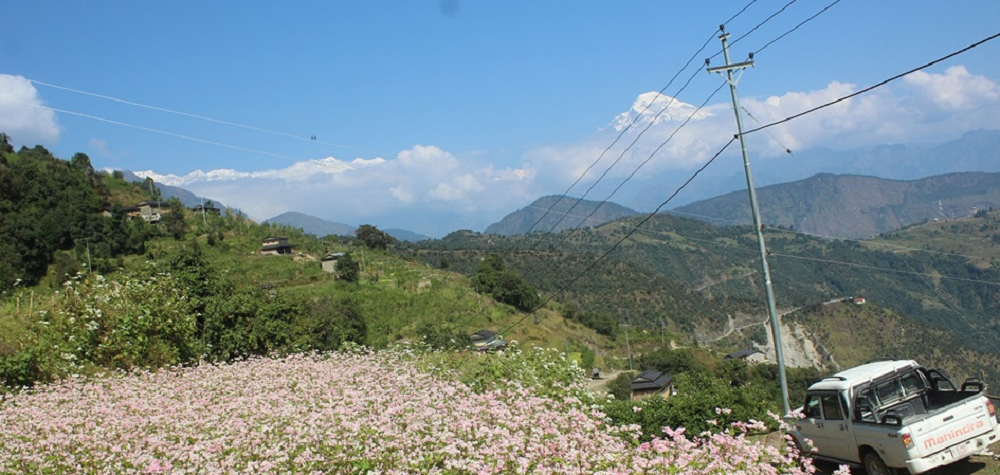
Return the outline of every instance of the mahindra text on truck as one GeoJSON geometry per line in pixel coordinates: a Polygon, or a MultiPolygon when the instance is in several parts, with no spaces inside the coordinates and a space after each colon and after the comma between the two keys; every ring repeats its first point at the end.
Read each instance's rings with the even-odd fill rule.
{"type": "Polygon", "coordinates": [[[912,360],[873,362],[839,372],[810,386],[803,406],[791,421],[793,425],[791,432],[797,444],[804,448],[813,447],[811,455],[816,458],[842,463],[862,464],[870,475],[885,475],[904,469],[912,474],[919,474],[984,451],[989,444],[996,442],[1000,431],[993,404],[985,393],[985,385],[979,379],[969,379],[958,388],[943,370],[925,368],[912,360]]]}

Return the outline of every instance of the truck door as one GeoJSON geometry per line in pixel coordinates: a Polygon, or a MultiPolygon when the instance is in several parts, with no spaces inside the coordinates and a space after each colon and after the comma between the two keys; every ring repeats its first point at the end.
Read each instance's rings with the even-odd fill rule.
{"type": "Polygon", "coordinates": [[[849,430],[846,406],[838,391],[814,391],[808,393],[804,408],[805,418],[797,423],[800,432],[806,437],[812,440],[820,456],[852,461],[857,462],[857,452],[852,435],[849,430]]]}

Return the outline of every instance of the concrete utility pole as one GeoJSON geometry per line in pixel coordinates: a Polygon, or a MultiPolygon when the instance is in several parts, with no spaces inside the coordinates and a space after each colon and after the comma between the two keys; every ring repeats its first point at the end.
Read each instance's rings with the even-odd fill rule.
{"type": "Polygon", "coordinates": [[[764,279],[772,335],[774,343],[781,387],[783,408],[786,415],[790,413],[786,374],[784,366],[780,327],[777,314],[767,258],[767,252],[763,234],[763,226],[761,222],[757,198],[752,178],[748,152],[743,132],[743,126],[737,91],[737,85],[739,78],[734,78],[733,70],[740,69],[740,78],[744,69],[753,66],[752,53],[748,61],[731,64],[727,41],[729,34],[724,32],[724,24],[719,26],[722,33],[719,37],[722,43],[725,65],[706,68],[709,73],[715,72],[720,73],[724,71],[726,80],[730,86],[731,96],[738,129],[738,137],[740,141],[755,230],[757,235],[764,279]]]}

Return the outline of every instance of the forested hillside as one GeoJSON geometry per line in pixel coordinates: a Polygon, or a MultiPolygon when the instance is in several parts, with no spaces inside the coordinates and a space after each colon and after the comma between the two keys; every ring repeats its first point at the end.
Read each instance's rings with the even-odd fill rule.
{"type": "Polygon", "coordinates": [[[141,220],[129,221],[121,211],[122,206],[151,198],[140,187],[125,183],[121,177],[95,172],[86,154],[78,153],[68,161],[55,158],[44,147],[24,148],[15,153],[4,134],[0,152],[0,292],[8,291],[15,285],[34,285],[47,275],[49,265],[56,266],[53,274],[60,279],[86,266],[100,270],[107,270],[120,265],[122,256],[145,253],[145,244],[155,231],[141,220]]]}
{"type": "Polygon", "coordinates": [[[499,222],[492,224],[485,229],[484,233],[508,236],[540,232],[559,232],[564,230],[595,226],[629,216],[637,215],[638,212],[612,202],[598,202],[554,195],[540,198],[525,207],[507,215],[499,222]]]}
{"type": "MultiPolygon", "coordinates": [[[[756,240],[749,227],[713,227],[698,221],[667,215],[657,215],[601,260],[605,253],[640,221],[632,217],[594,228],[546,235],[507,238],[467,232],[455,233],[442,240],[410,246],[410,252],[431,265],[447,265],[464,271],[487,252],[499,252],[529,284],[585,310],[610,315],[620,323],[634,323],[654,332],[664,325],[691,343],[723,333],[729,318],[742,322],[758,321],[766,314],[756,240]]],[[[995,317],[1000,311],[1000,274],[996,268],[957,254],[925,251],[921,245],[910,248],[874,247],[863,242],[819,239],[785,229],[769,228],[766,232],[778,309],[789,310],[858,295],[922,324],[947,331],[957,341],[976,351],[998,353],[998,329],[995,317]]],[[[970,225],[993,230],[998,214],[983,211],[970,225]]],[[[993,246],[992,240],[977,240],[980,245],[993,246]]]]}

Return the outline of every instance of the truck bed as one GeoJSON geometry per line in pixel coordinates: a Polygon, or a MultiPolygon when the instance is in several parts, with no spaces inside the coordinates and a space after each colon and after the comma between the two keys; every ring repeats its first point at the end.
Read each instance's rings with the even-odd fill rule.
{"type": "Polygon", "coordinates": [[[878,415],[880,421],[886,415],[897,415],[901,417],[905,425],[940,412],[953,404],[981,395],[980,391],[935,391],[931,390],[918,397],[906,400],[881,410],[878,415]]]}

